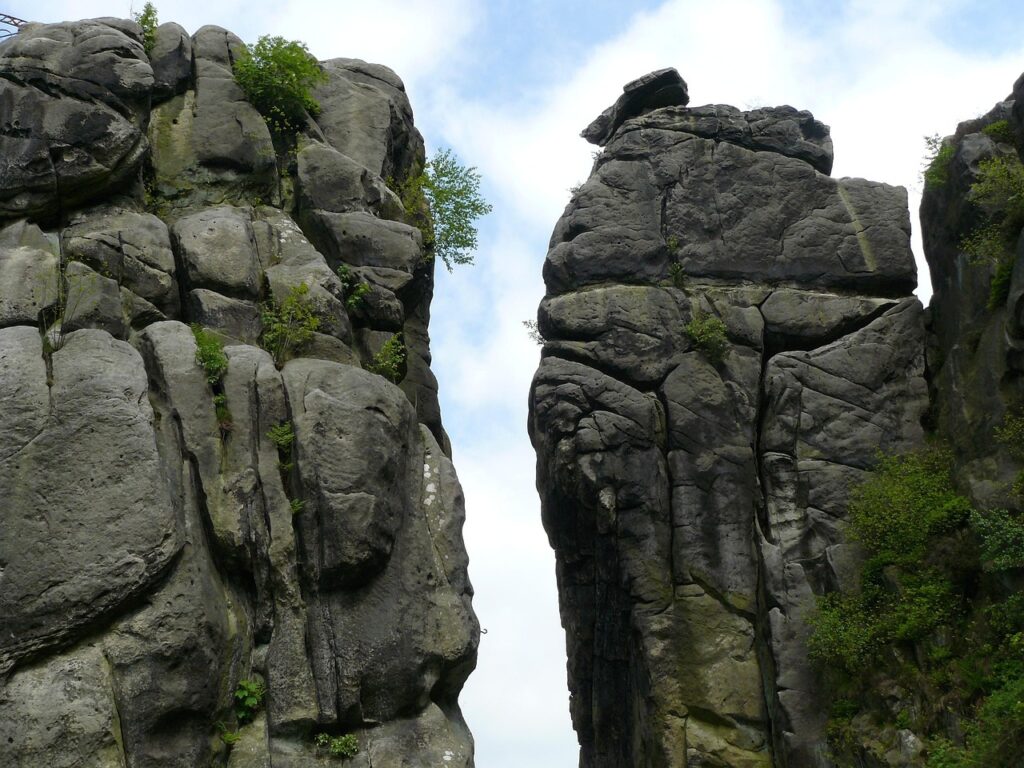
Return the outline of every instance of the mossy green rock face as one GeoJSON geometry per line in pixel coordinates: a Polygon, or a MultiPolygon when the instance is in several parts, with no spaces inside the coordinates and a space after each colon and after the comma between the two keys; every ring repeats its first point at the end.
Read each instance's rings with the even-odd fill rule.
{"type": "Polygon", "coordinates": [[[826,739],[828,692],[807,657],[808,617],[817,596],[847,582],[857,560],[842,536],[849,490],[869,469],[878,450],[902,450],[922,442],[921,419],[927,407],[924,318],[920,304],[909,295],[915,282],[905,190],[857,179],[832,180],[829,131],[808,113],[785,107],[744,112],[725,106],[687,108],[676,102],[650,103],[642,83],[668,77],[656,72],[631,89],[584,134],[606,147],[557,224],[544,268],[547,291],[537,318],[546,344],[531,393],[530,431],[537,455],[544,524],[556,553],[562,619],[567,635],[571,708],[584,768],[632,766],[823,768],[832,764],[826,739]],[[697,318],[717,318],[725,327],[724,354],[699,344],[686,329],[697,318]]]}
{"type": "Polygon", "coordinates": [[[426,327],[434,279],[420,239],[381,174],[402,174],[423,161],[423,146],[400,80],[386,68],[359,62],[332,65],[336,83],[319,117],[330,130],[311,124],[296,138],[303,160],[280,163],[264,119],[243,99],[230,71],[243,43],[226,30],[207,26],[191,37],[175,24],[161,25],[150,62],[134,22],[103,19],[27,28],[2,46],[3,92],[23,130],[0,137],[10,159],[0,179],[0,583],[0,763],[21,768],[81,765],[93,768],[327,766],[333,760],[312,742],[316,731],[355,734],[360,750],[351,765],[473,766],[473,742],[459,711],[458,695],[475,662],[479,636],[461,531],[465,510],[440,419],[426,327]],[[299,289],[317,332],[276,360],[263,348],[265,316],[299,289]],[[329,217],[355,217],[357,236],[330,250],[301,229],[301,206],[329,217]],[[396,332],[406,339],[409,374],[397,385],[362,369],[396,332]],[[193,323],[223,348],[228,370],[213,384],[199,363],[193,323]],[[252,719],[238,717],[234,693],[242,681],[261,681],[267,691],[252,719]],[[372,291],[358,311],[350,307],[339,267],[372,291]],[[270,436],[288,428],[296,439],[287,447],[270,436]]]}

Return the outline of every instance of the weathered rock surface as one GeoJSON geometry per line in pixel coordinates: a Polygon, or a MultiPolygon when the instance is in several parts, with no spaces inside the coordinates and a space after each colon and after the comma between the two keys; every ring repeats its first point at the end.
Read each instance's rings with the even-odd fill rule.
{"type": "Polygon", "coordinates": [[[934,340],[929,352],[934,373],[931,383],[934,398],[940,404],[934,415],[936,426],[949,436],[964,464],[960,469],[962,480],[976,503],[985,506],[1005,505],[1004,491],[1016,472],[1015,464],[991,435],[1012,409],[1016,382],[1024,368],[1024,316],[1021,299],[1024,282],[1020,240],[1017,244],[1008,294],[998,305],[989,307],[990,288],[997,270],[997,264],[972,260],[961,245],[963,238],[986,221],[983,213],[971,199],[971,185],[977,181],[981,163],[994,158],[1012,156],[1016,148],[983,132],[986,126],[1009,117],[1020,125],[1020,99],[1024,97],[1024,77],[1015,86],[1015,100],[999,103],[986,116],[960,124],[953,136],[947,138],[954,150],[949,164],[946,184],[927,186],[920,209],[922,234],[934,291],[930,311],[934,340]]]}
{"type": "Polygon", "coordinates": [[[0,47],[0,67],[5,73],[0,85],[0,152],[5,159],[0,171],[0,217],[31,216],[51,218],[62,209],[68,210],[133,180],[146,149],[145,135],[154,74],[142,47],[140,27],[129,21],[104,19],[51,25],[30,25],[0,47]]]}
{"type": "MultiPolygon", "coordinates": [[[[905,191],[861,179],[831,179],[832,149],[827,127],[791,106],[742,112],[727,106],[688,107],[676,84],[671,99],[633,87],[583,134],[606,147],[554,230],[544,272],[547,289],[538,317],[545,343],[530,399],[530,433],[535,446],[544,523],[556,555],[562,619],[567,635],[572,714],[585,768],[631,766],[823,768],[832,764],[825,741],[826,692],[807,656],[807,616],[819,596],[846,580],[857,555],[842,539],[849,489],[870,469],[878,451],[914,447],[924,439],[921,421],[927,407],[924,312],[910,293],[916,283],[905,191]],[[724,353],[719,360],[687,330],[690,321],[709,316],[724,323],[724,353]]],[[[658,83],[665,72],[636,81],[658,83]]]]}
{"type": "Polygon", "coordinates": [[[234,83],[230,68],[243,43],[225,29],[205,27],[191,37],[177,24],[162,24],[149,58],[133,22],[103,19],[27,28],[0,46],[0,145],[6,159],[0,174],[0,554],[0,761],[18,768],[82,765],[102,768],[322,766],[331,760],[313,736],[355,733],[361,749],[352,766],[473,766],[473,743],[458,706],[458,694],[474,666],[479,636],[461,531],[465,510],[440,418],[427,329],[434,273],[413,220],[384,181],[423,166],[423,147],[402,82],[387,68],[351,60],[331,61],[319,122],[299,136],[297,162],[280,164],[267,126],[234,83]],[[319,322],[312,340],[273,355],[261,347],[269,314],[298,292],[319,322]],[[405,338],[409,363],[397,384],[362,369],[396,332],[405,338]],[[193,323],[226,342],[227,373],[211,378],[198,362],[193,323]],[[235,692],[241,681],[260,681],[266,692],[252,717],[238,716],[235,692]],[[356,281],[371,285],[365,301],[349,301],[356,281]]]}

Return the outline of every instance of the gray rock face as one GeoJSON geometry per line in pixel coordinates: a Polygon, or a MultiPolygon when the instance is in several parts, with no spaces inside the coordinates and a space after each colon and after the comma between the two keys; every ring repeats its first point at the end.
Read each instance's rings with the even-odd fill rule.
{"type": "Polygon", "coordinates": [[[992,434],[1014,408],[1020,372],[1024,371],[1024,313],[1020,312],[1024,276],[1019,239],[1015,252],[1007,255],[1012,272],[1005,298],[991,304],[991,285],[996,278],[997,264],[971,259],[960,242],[986,220],[971,199],[971,186],[977,181],[981,163],[999,157],[1012,157],[1018,147],[983,133],[985,126],[1007,118],[1020,129],[1020,97],[1024,97],[1024,77],[1014,86],[1014,100],[998,103],[987,115],[960,124],[949,140],[954,149],[945,184],[925,187],[920,212],[923,240],[934,292],[930,307],[932,339],[928,360],[934,372],[931,382],[933,398],[941,404],[934,414],[937,427],[948,436],[961,462],[960,480],[980,507],[1006,507],[1005,491],[1017,473],[1016,464],[992,434]]]}
{"type": "Polygon", "coordinates": [[[162,101],[185,91],[190,83],[192,75],[192,40],[184,28],[174,23],[164,23],[157,28],[155,43],[149,57],[154,76],[153,97],[154,102],[162,101]]]}
{"type": "Polygon", "coordinates": [[[0,168],[0,218],[27,216],[51,217],[61,208],[68,209],[104,195],[134,177],[146,148],[145,134],[153,72],[142,47],[139,27],[133,23],[99,18],[91,21],[46,25],[31,25],[0,47],[0,66],[6,75],[0,83],[0,152],[6,160],[0,168]]]}
{"type": "MultiPolygon", "coordinates": [[[[822,768],[832,765],[825,741],[826,692],[807,658],[807,616],[818,596],[841,584],[858,557],[842,539],[849,489],[869,471],[878,450],[902,450],[921,443],[926,405],[924,312],[909,294],[915,282],[905,191],[858,179],[830,179],[832,149],[826,126],[789,107],[740,112],[732,107],[647,106],[625,119],[595,120],[606,148],[556,226],[544,270],[547,292],[537,317],[545,343],[530,399],[530,434],[535,446],[544,524],[556,554],[562,621],[567,633],[572,714],[585,768],[627,765],[822,768]],[[709,316],[724,324],[723,354],[718,358],[688,330],[688,323],[709,316]]],[[[628,92],[607,117],[629,103],[628,92]]]]}
{"type": "Polygon", "coordinates": [[[266,124],[254,107],[248,103],[233,77],[231,62],[244,45],[238,37],[220,27],[206,26],[197,31],[191,41],[193,87],[154,108],[148,130],[151,153],[149,160],[152,166],[151,192],[168,212],[211,204],[238,203],[257,198],[266,202],[274,202],[278,194],[278,173],[275,150],[266,124]]]}
{"type": "Polygon", "coordinates": [[[423,153],[423,139],[413,124],[411,107],[402,82],[390,68],[356,59],[336,58],[323,63],[330,80],[313,93],[324,109],[315,121],[332,147],[384,179],[401,179],[410,173],[423,153]]]}
{"type": "MultiPolygon", "coordinates": [[[[831,180],[804,160],[763,149],[752,151],[728,140],[691,134],[688,121],[676,119],[677,110],[660,110],[644,116],[644,130],[630,130],[628,123],[612,138],[555,229],[544,273],[550,293],[562,293],[583,285],[607,282],[648,283],[665,278],[671,264],[688,277],[769,283],[809,283],[828,290],[898,297],[909,292],[917,281],[910,243],[905,190],[859,179],[831,180]],[[621,258],[624,249],[632,255],[631,261],[621,258]]],[[[806,148],[802,138],[793,150],[797,156],[806,148]]]]}
{"type": "Polygon", "coordinates": [[[580,135],[589,142],[603,147],[625,120],[655,109],[671,106],[685,107],[689,100],[687,84],[672,67],[652,72],[623,86],[623,95],[588,126],[580,135]]]}
{"type": "Polygon", "coordinates": [[[466,510],[441,423],[427,330],[434,278],[419,233],[381,175],[402,175],[423,164],[423,149],[401,81],[385,67],[347,60],[330,64],[343,86],[328,91],[320,118],[330,131],[310,124],[293,167],[279,169],[267,126],[234,84],[230,68],[242,42],[225,30],[207,26],[191,37],[175,24],[162,25],[148,60],[135,23],[107,19],[28,28],[0,47],[3,145],[8,161],[0,173],[0,597],[0,740],[3,765],[186,768],[211,765],[313,768],[330,760],[313,736],[354,733],[361,748],[352,765],[473,766],[473,742],[458,707],[458,695],[475,662],[479,635],[461,530],[466,510]],[[267,323],[298,288],[319,324],[311,341],[275,358],[265,348],[267,323]],[[362,369],[396,332],[407,340],[409,373],[397,385],[362,369]],[[225,342],[226,373],[211,377],[198,361],[194,325],[225,342]],[[242,681],[265,690],[256,711],[238,715],[236,691],[242,681]],[[365,302],[350,300],[355,281],[371,285],[365,302]],[[342,150],[323,142],[332,131],[342,150]],[[330,227],[299,227],[323,219],[330,227]]]}

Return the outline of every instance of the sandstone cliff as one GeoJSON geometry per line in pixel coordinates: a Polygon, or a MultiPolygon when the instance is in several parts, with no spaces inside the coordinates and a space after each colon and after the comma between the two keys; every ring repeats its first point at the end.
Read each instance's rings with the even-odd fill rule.
{"type": "Polygon", "coordinates": [[[383,180],[401,180],[423,165],[423,148],[401,80],[388,68],[346,58],[323,62],[328,81],[315,93],[323,109],[291,146],[276,145],[266,125],[232,79],[232,64],[243,43],[224,29],[206,26],[190,37],[178,24],[162,24],[148,56],[135,22],[101,19],[26,28],[0,46],[0,616],[0,750],[4,766],[315,766],[337,762],[313,737],[355,734],[360,749],[351,766],[472,766],[474,748],[456,699],[475,662],[478,634],[462,538],[463,500],[439,414],[427,332],[434,270],[416,221],[383,180]],[[297,290],[307,296],[319,329],[302,349],[275,357],[259,346],[268,308],[283,305],[297,290]],[[364,369],[396,333],[408,351],[396,384],[364,369]],[[190,323],[225,343],[226,374],[212,375],[197,363],[197,342],[190,323]],[[353,282],[366,284],[358,301],[350,301],[353,282]]]}
{"type": "Polygon", "coordinates": [[[852,577],[842,531],[849,489],[863,477],[879,450],[898,451],[920,443],[926,404],[923,309],[911,294],[916,282],[905,190],[859,179],[831,179],[832,149],[827,126],[788,106],[743,112],[728,106],[687,107],[686,84],[670,69],[637,80],[583,135],[604,147],[555,228],[544,269],[547,291],[538,316],[545,344],[531,396],[530,432],[537,450],[544,523],[556,553],[562,618],[567,634],[573,721],[581,743],[581,766],[827,766],[824,734],[828,701],[818,671],[806,660],[807,616],[818,596],[852,577]]]}

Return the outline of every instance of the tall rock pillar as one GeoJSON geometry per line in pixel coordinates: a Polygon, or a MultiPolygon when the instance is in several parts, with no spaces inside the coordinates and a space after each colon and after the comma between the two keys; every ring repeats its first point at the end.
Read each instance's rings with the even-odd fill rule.
{"type": "Polygon", "coordinates": [[[849,489],[863,478],[879,450],[902,450],[922,440],[921,418],[927,406],[922,308],[911,294],[916,282],[905,189],[859,179],[832,179],[829,129],[806,112],[783,106],[743,112],[728,106],[687,107],[687,86],[674,70],[661,70],[627,85],[621,98],[583,132],[604,150],[555,227],[544,268],[547,292],[538,314],[545,349],[531,390],[529,429],[535,447],[544,524],[556,553],[562,622],[566,630],[572,717],[580,742],[582,768],[739,768],[827,766],[824,693],[806,653],[807,617],[817,595],[850,581],[857,556],[842,539],[849,489]]]}

